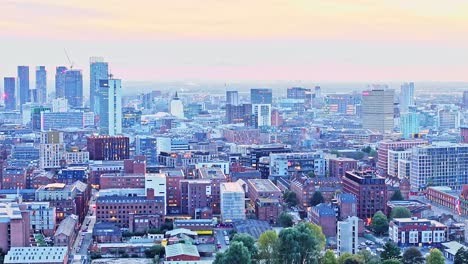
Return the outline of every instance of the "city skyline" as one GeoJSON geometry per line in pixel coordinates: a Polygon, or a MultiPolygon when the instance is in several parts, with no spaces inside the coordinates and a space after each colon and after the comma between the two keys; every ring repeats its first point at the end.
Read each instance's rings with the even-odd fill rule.
{"type": "Polygon", "coordinates": [[[0,38],[2,43],[0,72],[2,76],[15,76],[16,65],[45,65],[49,71],[60,65],[70,66],[62,49],[67,49],[76,69],[82,69],[85,80],[89,75],[89,57],[102,55],[113,66],[109,70],[124,81],[211,80],[215,81],[268,80],[358,81],[381,82],[396,80],[433,81],[468,81],[468,18],[465,14],[468,9],[468,3],[460,1],[375,1],[365,0],[349,2],[341,0],[325,1],[207,1],[200,2],[178,1],[141,1],[136,4],[122,3],[118,1],[72,1],[64,3],[53,1],[10,1],[0,3],[4,15],[0,20],[0,24],[4,30],[0,38]]]}

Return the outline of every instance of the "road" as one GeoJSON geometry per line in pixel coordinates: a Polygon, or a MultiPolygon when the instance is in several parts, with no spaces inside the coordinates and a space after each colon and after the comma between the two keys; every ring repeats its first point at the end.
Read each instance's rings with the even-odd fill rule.
{"type": "Polygon", "coordinates": [[[431,201],[424,196],[411,196],[410,199],[418,200],[431,204],[431,210],[434,214],[438,216],[444,214],[452,215],[456,221],[463,223],[464,223],[465,220],[468,220],[468,216],[461,216],[455,213],[454,211],[447,207],[441,205],[437,203],[431,201]]]}
{"type": "Polygon", "coordinates": [[[218,243],[222,246],[221,247],[218,251],[223,252],[229,247],[225,242],[223,231],[229,232],[229,229],[223,228],[216,228],[214,229],[215,233],[216,243],[220,242],[218,243]]]}

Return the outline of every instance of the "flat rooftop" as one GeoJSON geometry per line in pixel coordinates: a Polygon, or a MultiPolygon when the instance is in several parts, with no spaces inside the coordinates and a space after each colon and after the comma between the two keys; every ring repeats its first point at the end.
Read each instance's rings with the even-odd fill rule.
{"type": "Polygon", "coordinates": [[[244,191],[242,187],[236,182],[228,182],[226,183],[221,183],[221,192],[231,192],[240,193],[244,193],[244,191]]]}
{"type": "Polygon", "coordinates": [[[268,179],[248,179],[249,184],[258,192],[280,192],[279,188],[268,179]]]}
{"type": "Polygon", "coordinates": [[[226,179],[226,177],[222,169],[214,167],[210,167],[212,168],[199,168],[199,175],[201,179],[226,179]]]}

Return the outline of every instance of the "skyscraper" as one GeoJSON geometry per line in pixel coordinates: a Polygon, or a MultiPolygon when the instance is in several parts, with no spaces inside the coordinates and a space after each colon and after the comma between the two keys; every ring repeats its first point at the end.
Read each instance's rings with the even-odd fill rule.
{"type": "Polygon", "coordinates": [[[83,83],[82,74],[81,70],[72,69],[65,71],[65,81],[64,85],[65,91],[65,97],[68,101],[68,104],[72,107],[78,108],[83,107],[83,83]]]}
{"type": "Polygon", "coordinates": [[[65,74],[68,69],[64,66],[58,66],[57,68],[56,66],[55,85],[55,98],[65,98],[65,74]]]}
{"type": "Polygon", "coordinates": [[[468,109],[468,91],[464,91],[463,94],[463,107],[464,109],[468,109]]]}
{"type": "Polygon", "coordinates": [[[30,94],[29,88],[30,90],[29,83],[29,66],[18,66],[17,76],[18,86],[18,97],[20,106],[29,101],[29,92],[30,94]]]}
{"type": "Polygon", "coordinates": [[[373,90],[364,91],[362,94],[362,112],[363,128],[384,133],[390,133],[393,131],[394,121],[394,90],[378,88],[373,90]]]}
{"type": "Polygon", "coordinates": [[[5,77],[4,80],[4,94],[3,96],[5,104],[5,109],[8,110],[15,110],[16,108],[16,98],[15,93],[16,95],[15,78],[13,77],[5,77]]]}
{"type": "Polygon", "coordinates": [[[414,106],[414,84],[415,83],[411,82],[409,83],[405,83],[401,85],[400,102],[400,112],[404,113],[408,111],[410,106],[414,106]]]}
{"type": "Polygon", "coordinates": [[[37,67],[36,68],[36,83],[35,87],[37,95],[37,102],[43,104],[47,102],[47,73],[45,67],[46,66],[39,66],[37,67]]]}
{"type": "Polygon", "coordinates": [[[402,113],[400,116],[400,128],[402,135],[403,138],[406,139],[413,138],[415,134],[419,134],[419,117],[417,113],[402,113]]]}
{"type": "Polygon", "coordinates": [[[239,103],[239,98],[238,91],[226,91],[226,105],[232,105],[237,106],[239,103]]]}
{"type": "Polygon", "coordinates": [[[272,89],[266,88],[254,88],[252,89],[251,90],[251,103],[254,104],[272,104],[272,89]]]}
{"type": "Polygon", "coordinates": [[[170,102],[170,106],[169,111],[170,109],[170,114],[178,118],[184,119],[184,109],[182,101],[181,101],[176,92],[174,97],[170,102]]]}
{"type": "Polygon", "coordinates": [[[254,117],[256,121],[256,127],[264,127],[271,126],[271,104],[252,104],[252,114],[254,117]]]}
{"type": "Polygon", "coordinates": [[[122,133],[122,94],[121,79],[105,79],[99,81],[99,89],[96,97],[97,101],[95,101],[97,107],[99,105],[98,112],[100,134],[114,136],[122,133]]]}
{"type": "Polygon", "coordinates": [[[100,80],[107,80],[109,74],[108,67],[108,63],[104,62],[104,58],[100,57],[91,57],[90,60],[90,107],[91,111],[93,111],[97,114],[99,111],[99,106],[96,105],[99,99],[98,95],[100,87],[100,80]]]}

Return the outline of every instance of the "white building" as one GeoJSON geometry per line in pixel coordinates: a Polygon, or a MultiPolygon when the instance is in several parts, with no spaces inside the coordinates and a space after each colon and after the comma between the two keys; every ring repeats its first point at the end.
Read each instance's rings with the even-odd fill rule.
{"type": "Polygon", "coordinates": [[[274,176],[278,176],[285,177],[289,175],[292,175],[297,172],[302,172],[307,173],[313,171],[316,176],[325,176],[326,172],[327,164],[323,152],[319,151],[317,152],[288,153],[274,153],[270,154],[270,175],[274,176]]]}
{"type": "Polygon", "coordinates": [[[39,163],[40,169],[44,169],[59,168],[61,167],[61,161],[63,161],[65,157],[65,145],[63,139],[63,132],[42,132],[40,136],[40,154],[39,163]]]}
{"type": "Polygon", "coordinates": [[[243,188],[236,182],[228,182],[226,183],[221,183],[220,189],[221,205],[220,203],[221,209],[221,213],[222,221],[228,221],[245,220],[245,193],[243,188]]]}
{"type": "Polygon", "coordinates": [[[257,127],[270,126],[271,126],[271,104],[252,104],[252,115],[255,117],[256,121],[257,127]]]}
{"type": "Polygon", "coordinates": [[[99,128],[101,134],[113,136],[118,135],[122,133],[122,88],[120,79],[112,79],[100,80],[100,84],[99,89],[97,105],[94,107],[98,110],[99,122],[99,128]]]}
{"type": "Polygon", "coordinates": [[[227,175],[230,174],[230,163],[227,161],[212,161],[208,162],[200,162],[196,164],[195,163],[195,168],[197,169],[205,167],[208,168],[214,167],[219,168],[223,171],[223,173],[227,175]]]}
{"type": "Polygon", "coordinates": [[[57,98],[52,100],[52,111],[55,112],[67,112],[68,110],[68,100],[65,98],[57,98]]]}
{"type": "Polygon", "coordinates": [[[388,161],[387,174],[393,177],[400,177],[398,173],[399,164],[399,160],[407,160],[411,158],[411,155],[412,151],[410,150],[390,150],[392,149],[388,150],[388,161]]]}
{"type": "MultiPolygon", "coordinates": [[[[147,195],[147,190],[151,187],[154,191],[154,195],[157,196],[164,197],[164,201],[166,201],[166,181],[167,175],[164,173],[148,173],[146,174],[145,175],[145,195],[147,195]]],[[[164,203],[164,215],[167,212],[166,203],[164,203]]]]}
{"type": "Polygon", "coordinates": [[[356,254],[358,251],[359,242],[358,239],[358,227],[359,219],[353,215],[344,221],[337,221],[337,249],[339,254],[341,255],[344,253],[356,254]]]}
{"type": "Polygon", "coordinates": [[[389,239],[394,242],[399,246],[424,246],[431,245],[436,246],[441,243],[446,241],[448,236],[447,231],[448,231],[447,227],[441,223],[434,220],[422,219],[418,219],[416,216],[411,218],[396,218],[389,222],[389,239]]]}
{"type": "Polygon", "coordinates": [[[11,247],[4,259],[4,264],[23,263],[27,263],[31,264],[38,263],[59,264],[68,262],[68,247],[52,247],[11,247]]]}
{"type": "Polygon", "coordinates": [[[169,109],[171,115],[180,119],[183,119],[184,117],[184,107],[182,102],[178,96],[176,91],[176,93],[174,97],[170,102],[169,109]]]}
{"type": "Polygon", "coordinates": [[[24,202],[27,206],[27,210],[29,211],[30,223],[30,228],[35,232],[39,231],[44,232],[52,234],[55,230],[56,208],[52,206],[51,207],[49,202],[24,202]]]}

